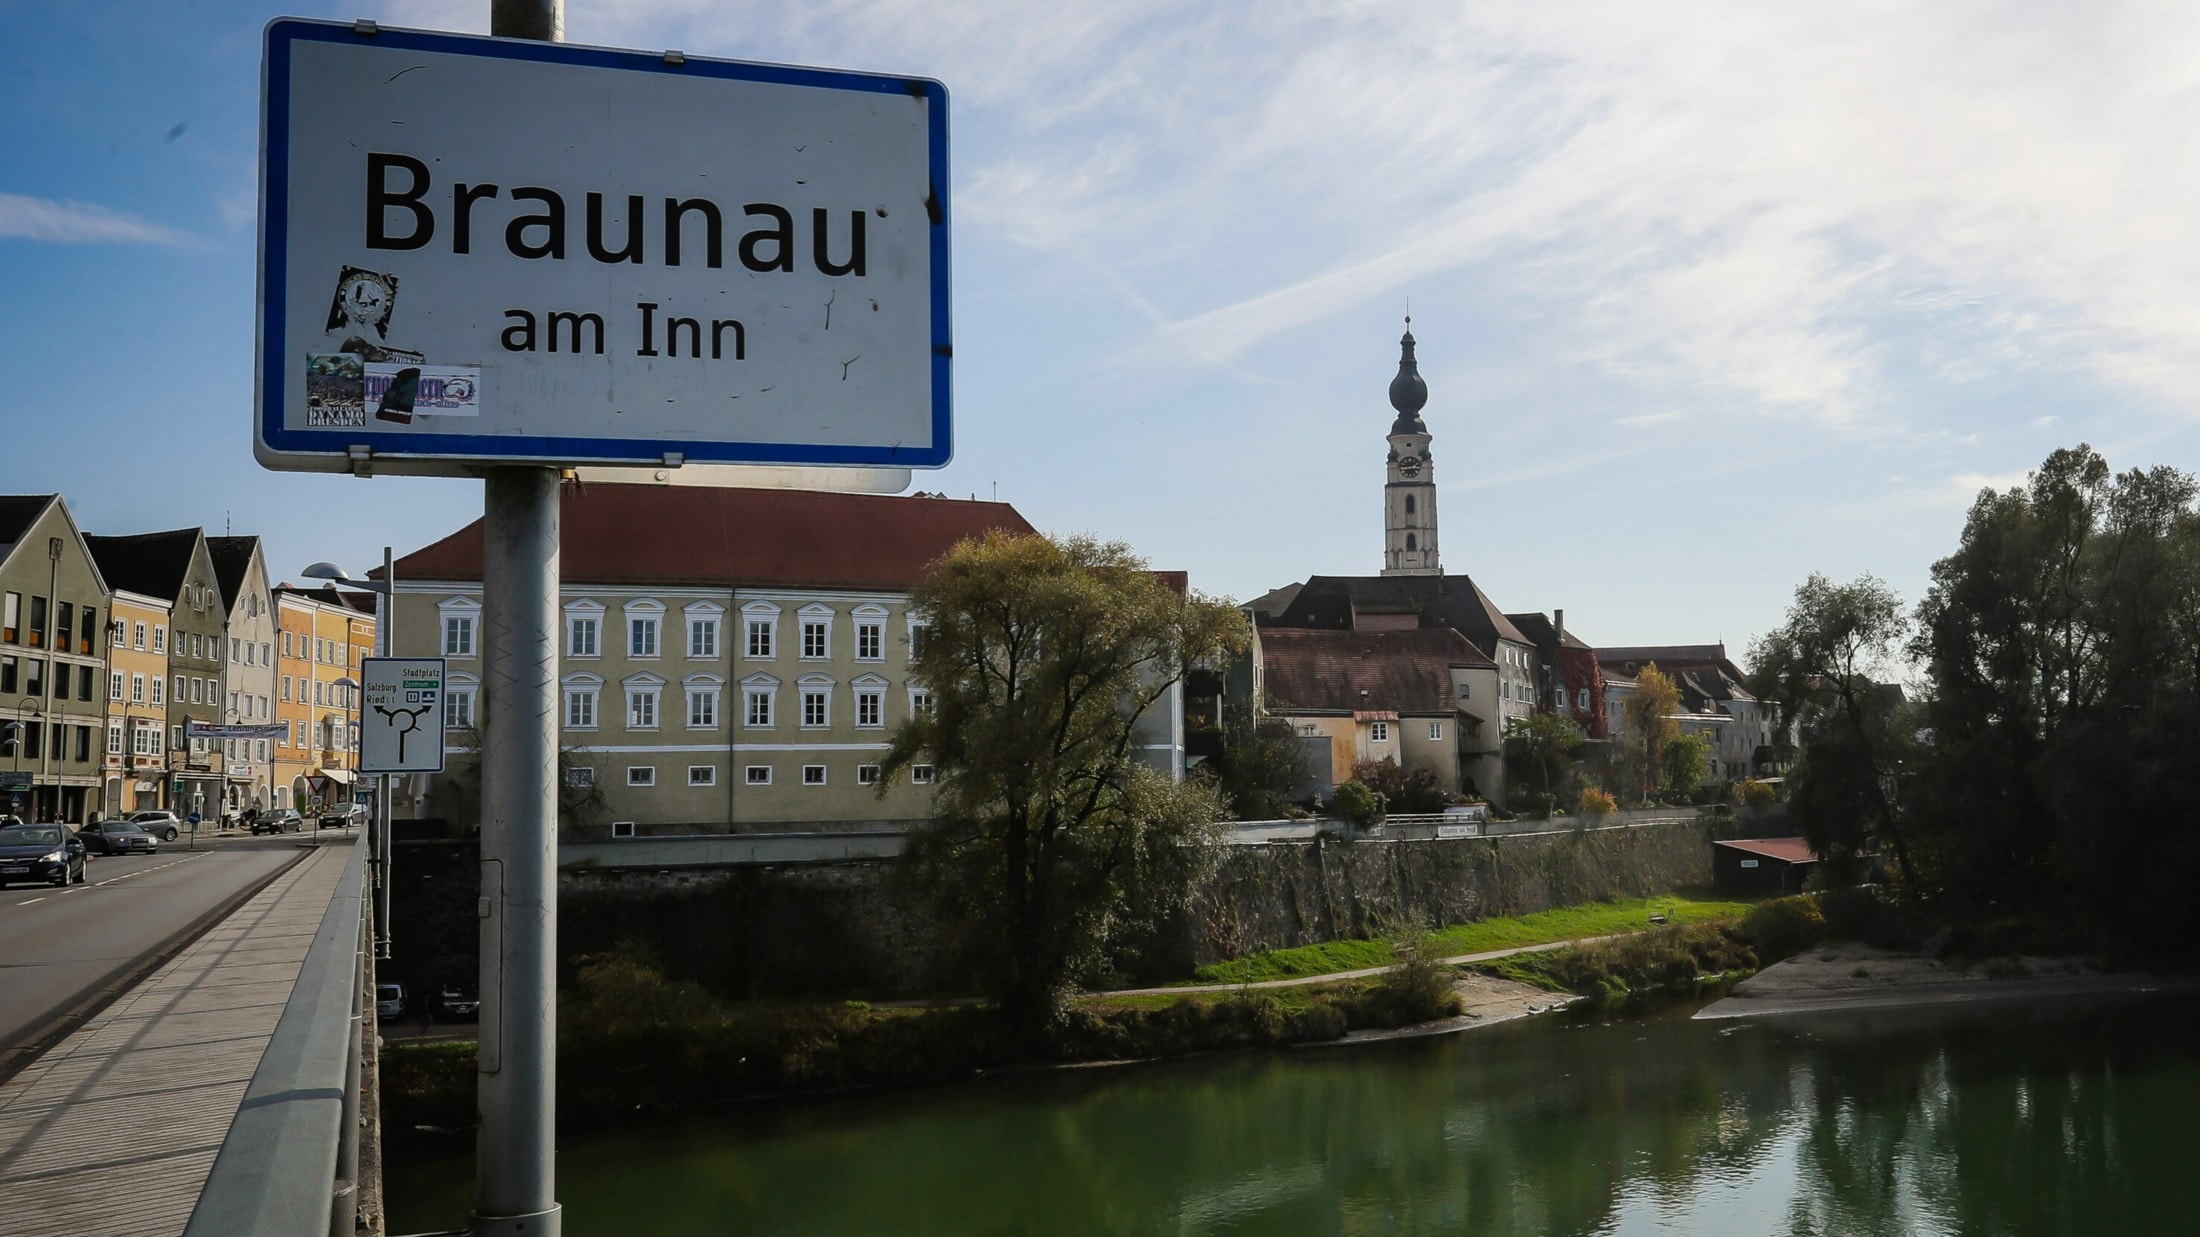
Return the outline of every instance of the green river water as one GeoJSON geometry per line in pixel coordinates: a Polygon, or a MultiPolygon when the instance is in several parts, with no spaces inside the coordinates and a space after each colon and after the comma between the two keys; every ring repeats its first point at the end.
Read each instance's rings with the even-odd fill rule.
{"type": "MultiPolygon", "coordinates": [[[[759,1105],[610,1131],[564,1130],[557,1181],[568,1234],[1491,1234],[2200,1234],[2200,1001],[2157,998],[2100,1004],[1899,1012],[1753,1024],[1689,1021],[1685,1014],[1580,1023],[1551,1017],[1458,1036],[1384,1045],[1218,1056],[1157,1065],[1081,1070],[759,1105]]],[[[470,1149],[416,1143],[395,1148],[385,1174],[394,1234],[462,1226],[470,1206],[470,1149]]]]}

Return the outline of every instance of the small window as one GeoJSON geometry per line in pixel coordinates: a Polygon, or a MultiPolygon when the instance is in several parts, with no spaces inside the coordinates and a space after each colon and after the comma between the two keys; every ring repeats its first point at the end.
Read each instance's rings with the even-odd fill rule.
{"type": "Polygon", "coordinates": [[[688,726],[693,729],[710,729],[716,727],[717,690],[690,688],[687,692],[688,726]]]}
{"type": "Polygon", "coordinates": [[[826,659],[829,655],[829,627],[825,621],[804,621],[801,626],[802,630],[802,645],[801,658],[808,660],[826,659]]]}
{"type": "Polygon", "coordinates": [[[647,787],[656,785],[655,770],[654,766],[631,766],[626,769],[626,785],[636,787],[647,787]]]}
{"type": "Polygon", "coordinates": [[[688,766],[687,779],[689,786],[706,787],[715,785],[715,766],[711,765],[688,766]]]}
{"type": "Polygon", "coordinates": [[[747,657],[754,659],[770,659],[774,657],[773,646],[774,625],[770,620],[750,619],[747,623],[747,657]]]}
{"type": "Polygon", "coordinates": [[[635,821],[614,821],[612,825],[612,837],[616,839],[621,838],[633,838],[635,834],[635,821]]]}
{"type": "Polygon", "coordinates": [[[1431,741],[1441,741],[1444,736],[1444,726],[1442,721],[1430,721],[1429,726],[1428,736],[1431,741]]]}
{"type": "Polygon", "coordinates": [[[658,654],[659,621],[653,617],[637,617],[630,620],[629,656],[633,658],[656,658],[658,654]]]}
{"type": "Polygon", "coordinates": [[[568,689],[565,693],[565,724],[568,728],[583,729],[593,728],[596,724],[597,691],[591,689],[568,689]]]}
{"type": "Polygon", "coordinates": [[[445,695],[446,726],[450,729],[467,729],[474,725],[475,691],[468,689],[452,689],[445,695]]]}
{"type": "Polygon", "coordinates": [[[928,764],[911,765],[910,771],[912,784],[927,785],[935,783],[935,766],[928,764]]]}
{"type": "Polygon", "coordinates": [[[592,766],[577,765],[565,769],[565,784],[569,787],[582,788],[595,786],[595,771],[592,766]]]}
{"type": "Polygon", "coordinates": [[[1371,742],[1382,743],[1389,741],[1389,724],[1384,721],[1371,722],[1370,733],[1371,742]]]}
{"type": "Polygon", "coordinates": [[[859,785],[876,785],[880,779],[880,766],[876,764],[860,764],[857,769],[857,781],[859,785]]]}
{"type": "Polygon", "coordinates": [[[857,659],[864,661],[883,661],[883,624],[875,621],[867,621],[857,624],[857,659]]]}
{"type": "Polygon", "coordinates": [[[801,693],[802,726],[808,728],[819,728],[829,725],[829,697],[827,692],[822,690],[806,690],[801,693]]]}
{"type": "Polygon", "coordinates": [[[882,711],[883,693],[875,690],[859,691],[856,696],[856,725],[860,728],[882,728],[882,711]]]}
{"type": "Polygon", "coordinates": [[[627,726],[631,729],[655,729],[658,725],[659,692],[654,689],[630,689],[627,693],[627,726]]]}
{"type": "MultiPolygon", "coordinates": [[[[459,615],[447,615],[444,621],[444,655],[454,657],[472,657],[474,650],[474,620],[471,616],[459,615]]],[[[334,661],[332,648],[331,656],[325,660],[334,661]]]]}
{"type": "Polygon", "coordinates": [[[773,726],[773,694],[770,690],[751,689],[745,692],[745,725],[754,728],[769,728],[773,726]]]}
{"type": "Polygon", "coordinates": [[[576,658],[595,658],[599,656],[599,621],[592,617],[573,617],[568,619],[568,656],[576,658]]]}
{"type": "Polygon", "coordinates": [[[772,766],[766,765],[751,765],[745,767],[745,784],[755,786],[772,784],[772,766]]]}
{"type": "Polygon", "coordinates": [[[717,655],[719,624],[716,618],[694,618],[689,621],[689,638],[688,657],[700,659],[715,659],[717,655]]]}
{"type": "Polygon", "coordinates": [[[805,786],[821,786],[827,784],[827,777],[826,766],[821,764],[803,765],[802,781],[805,786]]]}

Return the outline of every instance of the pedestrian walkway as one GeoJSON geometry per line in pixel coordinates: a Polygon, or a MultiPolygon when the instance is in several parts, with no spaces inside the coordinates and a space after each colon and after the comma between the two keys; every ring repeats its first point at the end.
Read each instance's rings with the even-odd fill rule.
{"type": "MultiPolygon", "coordinates": [[[[1392,968],[1387,965],[1328,973],[1242,983],[1196,984],[1116,990],[1088,995],[1119,997],[1221,992],[1233,992],[1246,989],[1271,989],[1352,980],[1377,976],[1392,968]]],[[[1466,965],[1486,962],[1523,954],[1543,952],[1616,940],[1633,933],[1618,933],[1572,939],[1452,956],[1438,960],[1445,965],[1466,965]]]]}
{"type": "Polygon", "coordinates": [[[336,892],[352,846],[318,847],[168,963],[0,1087],[0,1235],[83,1237],[109,1233],[143,1237],[181,1233],[299,975],[300,967],[336,892]]]}

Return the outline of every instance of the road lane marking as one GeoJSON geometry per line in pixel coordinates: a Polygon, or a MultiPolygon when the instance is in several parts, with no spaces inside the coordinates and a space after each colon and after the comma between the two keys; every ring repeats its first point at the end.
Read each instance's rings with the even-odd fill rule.
{"type": "Polygon", "coordinates": [[[19,906],[27,906],[44,900],[44,897],[29,899],[18,903],[19,906]]]}

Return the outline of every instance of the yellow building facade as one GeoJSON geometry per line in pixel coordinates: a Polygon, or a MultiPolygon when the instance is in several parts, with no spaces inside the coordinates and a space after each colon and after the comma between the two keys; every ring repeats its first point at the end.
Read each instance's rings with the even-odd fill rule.
{"type": "Polygon", "coordinates": [[[350,800],[357,780],[356,688],[363,658],[374,653],[375,617],[332,589],[303,590],[285,586],[274,589],[278,632],[276,720],[286,728],[275,745],[272,795],[275,805],[309,813],[350,800]]]}
{"type": "Polygon", "coordinates": [[[167,754],[163,736],[168,703],[172,602],[126,591],[118,591],[111,597],[108,630],[108,702],[104,754],[105,814],[113,816],[162,807],[167,754]]]}

